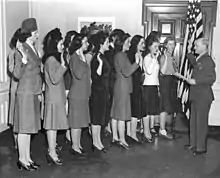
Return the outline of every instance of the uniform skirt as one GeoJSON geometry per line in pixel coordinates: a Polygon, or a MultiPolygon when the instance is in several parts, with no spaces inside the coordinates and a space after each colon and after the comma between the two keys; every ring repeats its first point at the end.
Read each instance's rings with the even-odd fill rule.
{"type": "Polygon", "coordinates": [[[8,119],[8,123],[9,125],[13,125],[14,119],[15,107],[15,103],[16,93],[14,92],[10,92],[9,99],[10,99],[9,104],[9,108],[8,119]]]}
{"type": "Polygon", "coordinates": [[[137,91],[132,93],[131,96],[131,116],[139,119],[142,118],[142,89],[140,88],[141,89],[137,91]]]}
{"type": "Polygon", "coordinates": [[[109,96],[107,91],[105,90],[101,91],[93,91],[90,100],[90,108],[91,124],[95,125],[99,125],[104,126],[106,125],[107,118],[110,116],[108,116],[109,102],[109,96]]]}
{"type": "Polygon", "coordinates": [[[124,94],[120,93],[123,94],[119,97],[115,96],[114,95],[113,102],[111,113],[111,117],[116,120],[126,121],[131,120],[131,109],[130,98],[130,94],[128,93],[122,93],[124,94]]]}
{"type": "Polygon", "coordinates": [[[147,85],[149,86],[143,86],[143,93],[142,91],[143,98],[142,107],[143,105],[142,112],[143,117],[146,117],[148,115],[158,115],[159,113],[159,99],[158,90],[158,86],[151,86],[147,85]]]}
{"type": "Polygon", "coordinates": [[[14,119],[15,108],[15,104],[16,92],[18,83],[19,82],[15,81],[14,80],[12,77],[10,85],[10,89],[9,100],[10,98],[9,102],[9,106],[8,119],[8,123],[9,125],[13,125],[14,119]]]}
{"type": "Polygon", "coordinates": [[[87,99],[73,99],[69,98],[69,107],[68,114],[69,124],[70,128],[74,129],[78,129],[86,127],[88,127],[88,126],[90,122],[89,104],[89,100],[87,99]]]}
{"type": "Polygon", "coordinates": [[[65,104],[61,102],[53,103],[48,102],[50,103],[45,103],[44,122],[44,129],[49,130],[64,130],[69,128],[68,120],[67,120],[65,104]]]}
{"type": "Polygon", "coordinates": [[[165,76],[160,76],[160,95],[161,93],[160,100],[160,111],[163,112],[168,112],[166,113],[170,114],[174,113],[178,105],[177,102],[177,89],[176,91],[177,85],[176,87],[175,82],[176,84],[174,76],[170,75],[163,75],[165,76]]]}
{"type": "Polygon", "coordinates": [[[30,134],[37,133],[41,128],[40,109],[40,102],[38,98],[38,95],[26,94],[18,94],[16,95],[15,106],[15,112],[13,129],[15,133],[19,133],[30,134]]]}

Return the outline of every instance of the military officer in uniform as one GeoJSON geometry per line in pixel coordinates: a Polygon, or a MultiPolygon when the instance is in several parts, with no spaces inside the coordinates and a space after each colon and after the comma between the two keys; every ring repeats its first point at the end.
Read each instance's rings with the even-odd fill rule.
{"type": "Polygon", "coordinates": [[[193,69],[192,78],[187,80],[190,85],[190,90],[189,99],[191,102],[190,128],[190,144],[186,147],[191,150],[192,150],[194,155],[198,155],[203,154],[207,152],[207,144],[208,122],[208,118],[211,105],[214,98],[213,92],[212,90],[212,86],[216,79],[215,64],[211,57],[208,53],[208,40],[204,38],[200,38],[195,41],[195,52],[199,55],[196,59],[193,54],[189,53],[187,57],[192,65],[193,69]]]}

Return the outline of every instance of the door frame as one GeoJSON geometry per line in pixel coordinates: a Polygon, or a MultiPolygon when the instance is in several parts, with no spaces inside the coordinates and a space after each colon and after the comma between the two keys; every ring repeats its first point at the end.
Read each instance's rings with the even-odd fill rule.
{"type": "MultiPolygon", "coordinates": [[[[162,15],[169,14],[185,14],[186,16],[188,5],[188,0],[143,0],[142,3],[142,24],[144,27],[144,37],[146,37],[150,32],[154,30],[158,31],[158,27],[154,27],[156,26],[152,24],[153,17],[153,14],[158,14],[162,15]]],[[[209,52],[211,55],[212,49],[212,45],[213,29],[216,25],[216,20],[217,4],[217,0],[214,0],[210,1],[202,1],[201,3],[203,15],[204,19],[205,17],[204,32],[204,36],[209,39],[209,52]]]]}

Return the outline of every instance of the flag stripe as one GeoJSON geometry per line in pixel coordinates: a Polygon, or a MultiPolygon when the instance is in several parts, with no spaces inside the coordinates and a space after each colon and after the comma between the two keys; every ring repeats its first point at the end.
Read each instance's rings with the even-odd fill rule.
{"type": "MultiPolygon", "coordinates": [[[[193,72],[192,67],[187,58],[186,59],[186,54],[190,52],[194,52],[194,43],[196,39],[202,37],[203,35],[203,23],[201,7],[201,1],[199,0],[189,0],[188,7],[186,22],[186,30],[183,47],[183,53],[181,61],[180,68],[179,72],[184,76],[188,78],[191,78],[192,72],[193,72]]],[[[188,100],[189,96],[189,85],[185,82],[180,80],[178,84],[178,97],[180,98],[182,105],[182,109],[188,118],[189,117],[190,111],[190,104],[188,100]]]]}

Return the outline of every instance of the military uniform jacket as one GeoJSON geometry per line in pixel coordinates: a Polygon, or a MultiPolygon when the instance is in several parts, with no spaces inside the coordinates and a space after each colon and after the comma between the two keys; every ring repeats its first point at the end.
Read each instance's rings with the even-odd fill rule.
{"type": "Polygon", "coordinates": [[[19,81],[18,83],[17,94],[32,94],[36,95],[41,94],[42,85],[41,70],[41,61],[37,53],[38,52],[33,51],[33,49],[26,43],[21,44],[23,45],[24,52],[27,57],[27,61],[28,61],[26,64],[22,63],[22,54],[21,56],[20,52],[16,51],[14,74],[14,75],[19,81]]]}
{"type": "Polygon", "coordinates": [[[206,53],[204,54],[196,60],[194,56],[192,54],[188,54],[187,56],[190,61],[191,65],[192,63],[193,69],[192,78],[195,79],[196,85],[191,85],[190,88],[190,92],[189,99],[192,100],[197,100],[202,98],[202,99],[208,101],[206,102],[210,102],[214,100],[214,95],[212,90],[212,86],[216,79],[215,64],[213,60],[208,54],[209,53],[206,53]]]}

